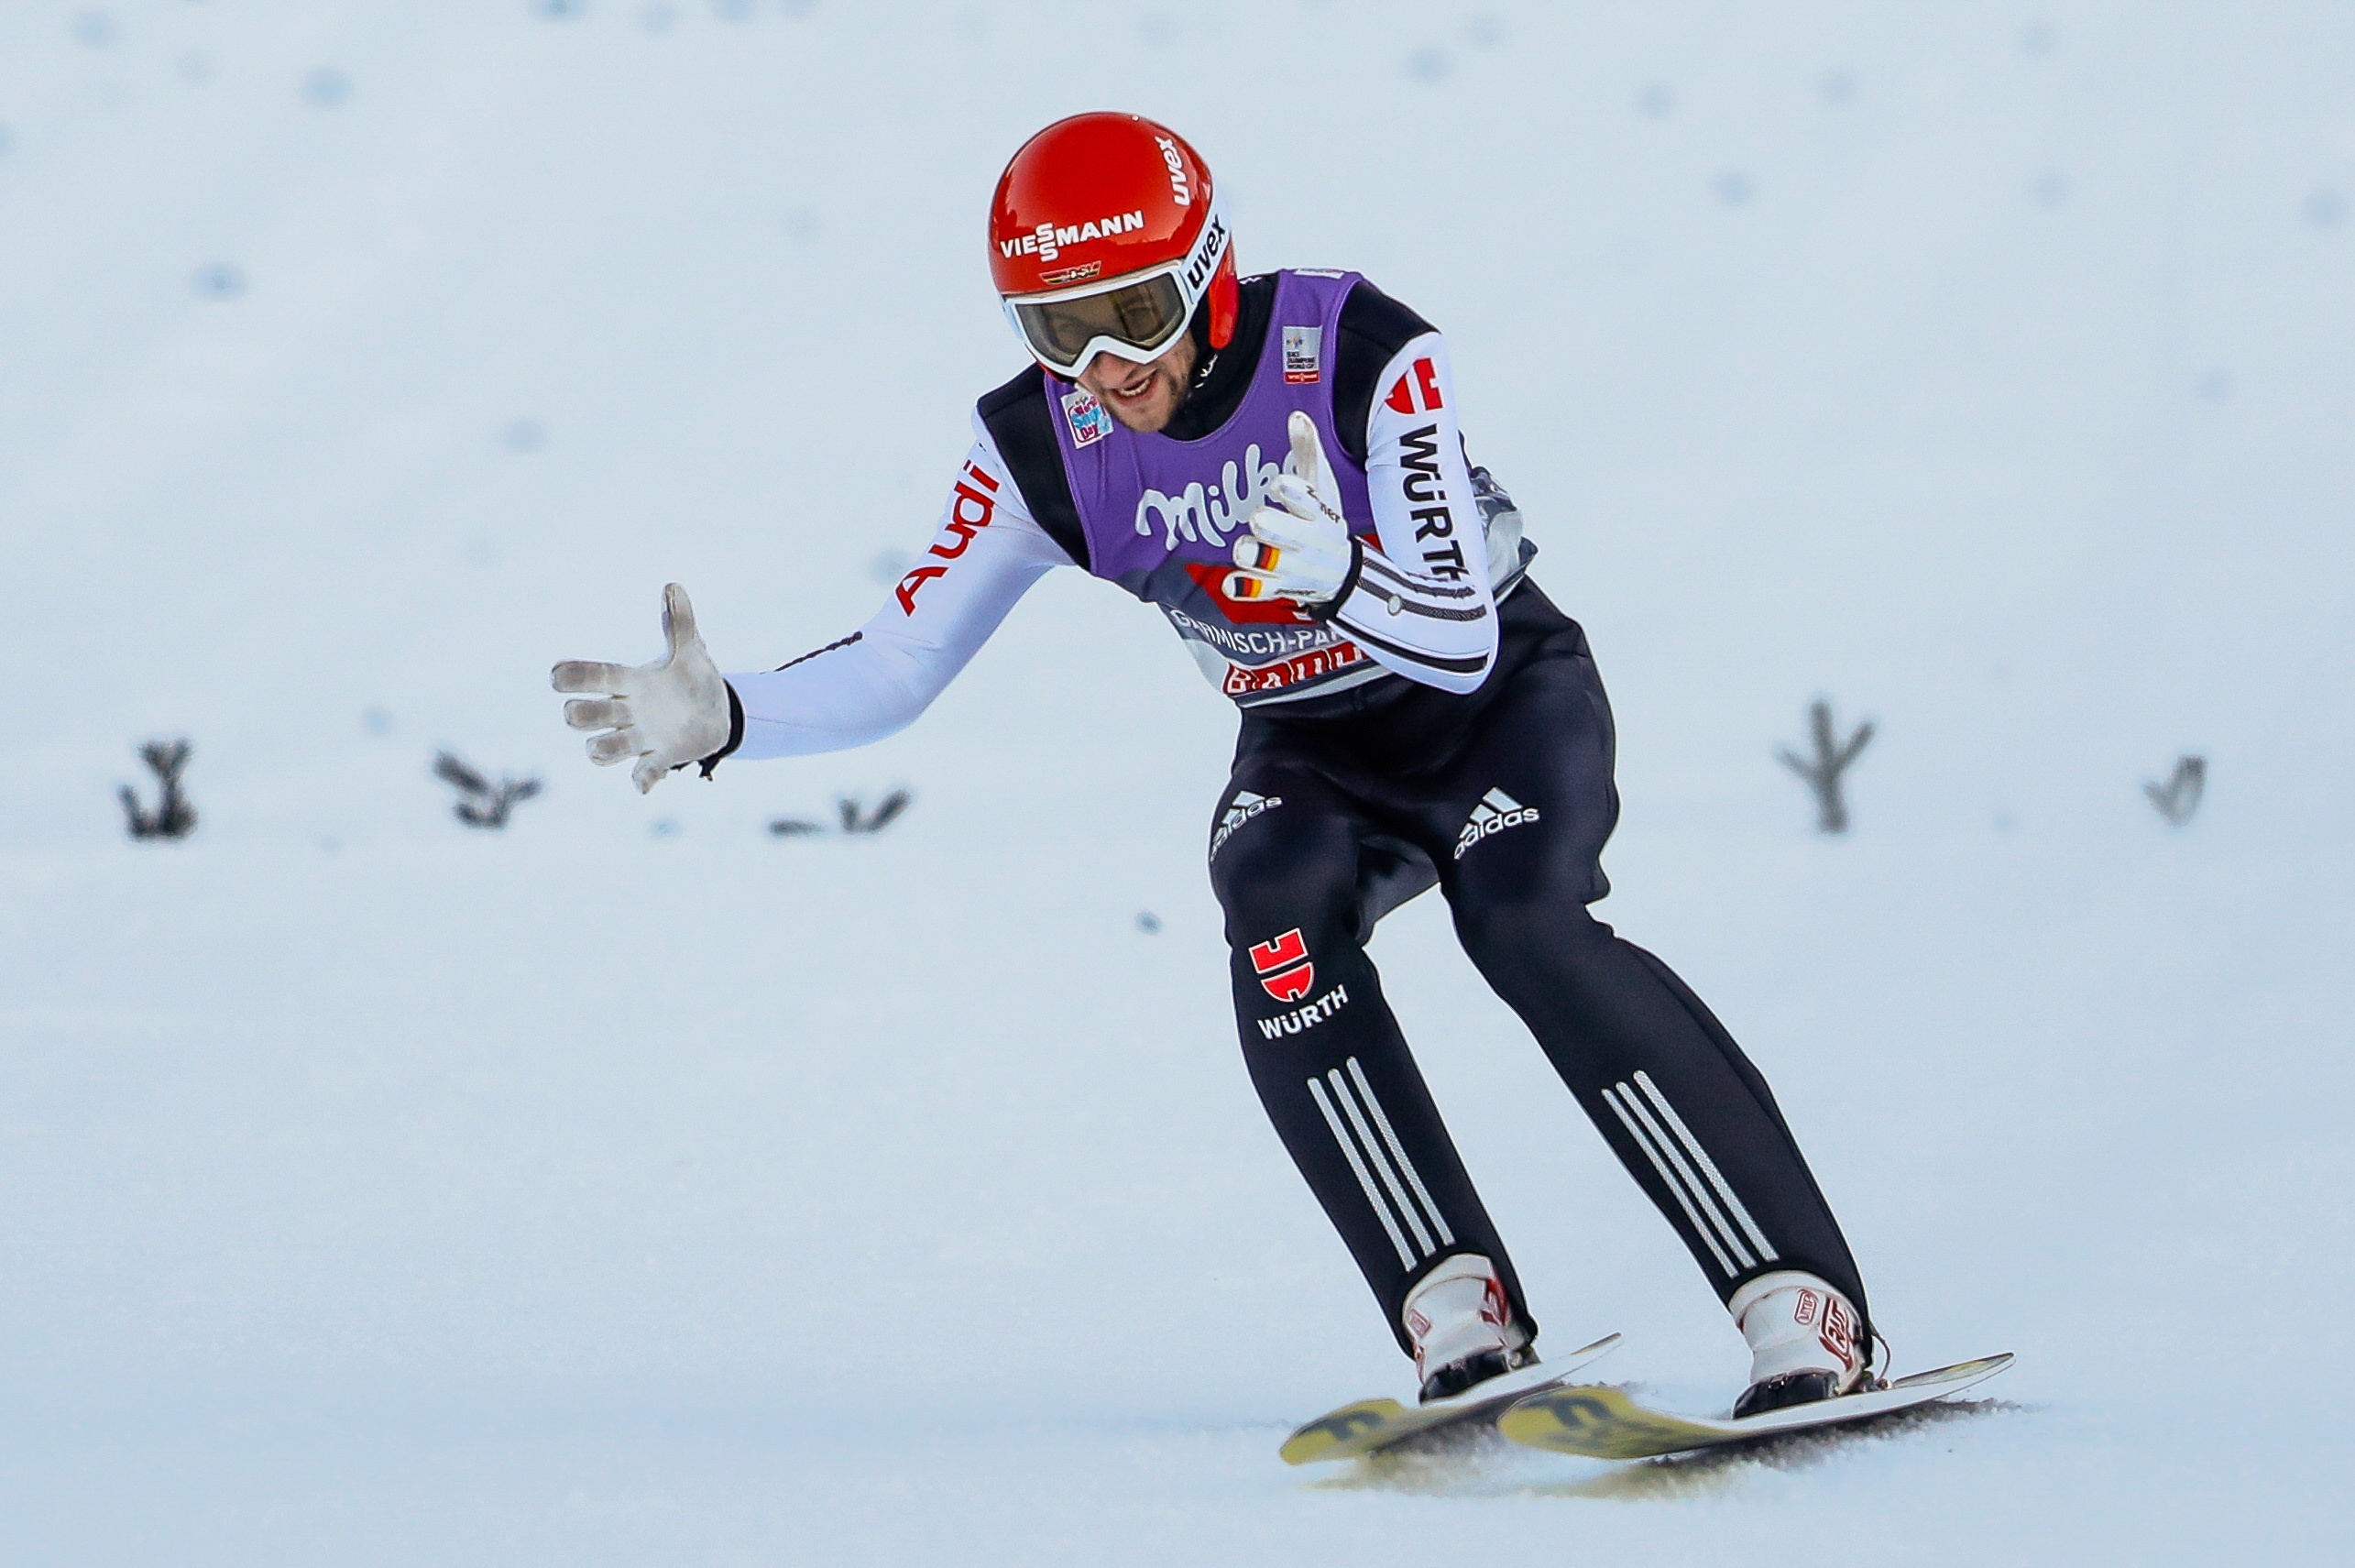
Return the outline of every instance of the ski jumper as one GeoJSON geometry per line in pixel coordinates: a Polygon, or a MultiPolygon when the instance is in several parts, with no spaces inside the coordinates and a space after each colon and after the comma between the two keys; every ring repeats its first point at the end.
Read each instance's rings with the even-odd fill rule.
{"type": "Polygon", "coordinates": [[[1365,945],[1382,914],[1436,884],[1469,957],[1530,1030],[1566,1086],[1725,1300],[1748,1280],[1783,1269],[1813,1272],[1868,1310],[1850,1251],[1764,1080],[1719,1022],[1668,967],[1588,913],[1609,890],[1598,857],[1616,821],[1613,718],[1583,632],[1524,577],[1530,555],[1508,496],[1465,459],[1440,336],[1352,273],[1285,272],[1244,282],[1240,329],[1188,399],[1214,411],[1156,435],[1126,431],[1081,388],[1032,368],[984,399],[937,540],[867,627],[773,672],[728,677],[740,707],[742,755],[826,751],[889,734],[922,710],[1041,572],[1072,563],[1161,608],[1208,678],[1243,710],[1232,774],[1210,824],[1210,879],[1225,912],[1232,993],[1245,1065],[1277,1134],[1357,1263],[1403,1349],[1407,1293],[1442,1259],[1470,1252],[1494,1263],[1521,1323],[1535,1331],[1517,1275],[1383,994],[1365,945]],[[1365,565],[1336,603],[1312,614],[1285,600],[1233,602],[1220,590],[1233,543],[1287,452],[1286,420],[1297,409],[1316,422],[1365,565]]]}

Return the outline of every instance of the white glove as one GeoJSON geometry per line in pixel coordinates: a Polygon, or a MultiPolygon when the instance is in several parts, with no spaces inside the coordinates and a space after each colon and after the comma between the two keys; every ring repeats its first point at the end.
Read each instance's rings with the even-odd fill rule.
{"type": "Polygon", "coordinates": [[[599,662],[566,661],[553,666],[551,684],[557,692],[606,694],[603,697],[579,698],[565,703],[564,719],[574,729],[603,730],[586,741],[588,756],[600,766],[637,758],[630,776],[642,795],[671,770],[710,757],[727,747],[733,729],[728,688],[699,637],[691,603],[681,585],[665,587],[663,625],[668,651],[661,661],[634,667],[599,662]]]}
{"type": "Polygon", "coordinates": [[[1288,422],[1290,451],[1282,472],[1268,489],[1283,510],[1265,506],[1248,518],[1248,533],[1235,540],[1233,556],[1237,569],[1227,576],[1222,588],[1229,598],[1244,601],[1284,597],[1302,605],[1322,605],[1336,598],[1355,572],[1358,549],[1339,510],[1340,488],[1325,458],[1313,420],[1305,412],[1294,411],[1288,422]]]}

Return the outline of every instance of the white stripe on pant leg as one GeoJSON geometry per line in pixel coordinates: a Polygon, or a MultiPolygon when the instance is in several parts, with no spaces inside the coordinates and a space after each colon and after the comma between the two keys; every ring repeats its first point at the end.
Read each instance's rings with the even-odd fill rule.
{"type": "Polygon", "coordinates": [[[1451,1232],[1421,1181],[1416,1168],[1405,1152],[1368,1081],[1357,1058],[1348,1058],[1347,1066],[1364,1102],[1382,1134],[1389,1150],[1427,1212],[1443,1245],[1453,1245],[1454,1240],[1451,1232]]]}
{"type": "Polygon", "coordinates": [[[1738,1271],[1722,1246],[1695,1210],[1691,1201],[1647,1135],[1619,1102],[1615,1090],[1605,1090],[1603,1097],[1653,1166],[1686,1216],[1694,1233],[1703,1240],[1729,1277],[1738,1271]]]}
{"type": "Polygon", "coordinates": [[[1336,1069],[1327,1074],[1334,1092],[1363,1145],[1367,1157],[1397,1207],[1397,1211],[1412,1231],[1424,1257],[1429,1257],[1435,1250],[1430,1236],[1382,1151],[1340,1071],[1336,1069]]]}
{"type": "Polygon", "coordinates": [[[1766,1262],[1779,1261],[1779,1255],[1692,1134],[1647,1073],[1639,1070],[1634,1075],[1635,1082],[1641,1088],[1687,1148],[1766,1262]]]}
{"type": "Polygon", "coordinates": [[[1745,1268],[1755,1266],[1756,1258],[1703,1183],[1700,1177],[1686,1161],[1680,1146],[1671,1141],[1664,1128],[1653,1118],[1649,1110],[1625,1081],[1616,1087],[1634,1113],[1657,1139],[1670,1162],[1685,1179],[1687,1186],[1731,1250],[1745,1268]]]}
{"type": "Polygon", "coordinates": [[[1416,1262],[1341,1120],[1331,1104],[1320,1080],[1313,1078],[1306,1080],[1309,1089],[1341,1146],[1347,1160],[1397,1253],[1402,1267],[1412,1270],[1416,1262]]]}

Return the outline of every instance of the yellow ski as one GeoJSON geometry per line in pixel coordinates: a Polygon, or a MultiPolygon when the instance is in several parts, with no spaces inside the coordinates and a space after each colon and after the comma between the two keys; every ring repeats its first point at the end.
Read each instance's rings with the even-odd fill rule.
{"type": "Polygon", "coordinates": [[[1518,1401],[1554,1387],[1615,1346],[1622,1336],[1613,1333],[1578,1349],[1558,1362],[1539,1364],[1490,1379],[1454,1398],[1410,1408],[1386,1397],[1346,1405],[1297,1429],[1278,1451],[1284,1461],[1294,1465],[1353,1458],[1374,1453],[1408,1437],[1490,1418],[1518,1401]]]}
{"type": "Polygon", "coordinates": [[[1847,1423],[1934,1400],[1963,1390],[2007,1368],[2014,1358],[2007,1353],[1910,1376],[1879,1390],[1769,1411],[1738,1420],[1692,1417],[1648,1409],[1618,1389],[1601,1386],[1559,1387],[1526,1395],[1498,1420],[1498,1431],[1514,1442],[1550,1451],[1606,1460],[1632,1460],[1681,1453],[1780,1433],[1847,1423]]]}

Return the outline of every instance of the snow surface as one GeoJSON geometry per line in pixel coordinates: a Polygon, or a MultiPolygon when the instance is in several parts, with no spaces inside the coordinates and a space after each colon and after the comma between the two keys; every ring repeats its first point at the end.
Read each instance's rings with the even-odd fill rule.
{"type": "MultiPolygon", "coordinates": [[[[1167,5],[882,6],[806,0],[15,0],[0,9],[0,557],[13,751],[0,805],[0,1556],[34,1564],[1701,1562],[2338,1563],[2350,1554],[2350,1041],[2355,620],[2355,10],[2341,4],[1167,5]],[[1054,115],[1111,103],[1178,123],[1225,177],[1245,264],[1355,266],[1450,330],[1475,450],[1523,500],[1546,588],[1590,629],[1621,718],[1626,810],[1605,915],[1688,975],[1769,1071],[1852,1236],[1902,1369],[2011,1348],[1999,1409],[1771,1464],[1623,1471],[1517,1452],[1326,1478],[1276,1463],[1288,1425],[1406,1372],[1256,1107],[1236,1053],[1201,850],[1234,723],[1153,614],[1074,573],[1046,582],[922,725],[873,751],[632,791],[583,762],[544,679],[556,657],[650,657],[661,583],[688,583],[724,665],[778,662],[855,625],[928,529],[975,394],[1019,367],[982,268],[985,197],[1010,148],[1054,115]],[[1855,835],[1826,842],[1772,753],[1820,691],[1882,729],[1854,773],[1855,835]],[[192,736],[193,840],[128,844],[112,795],[144,738],[192,736]],[[550,784],[502,836],[461,828],[426,764],[437,746],[550,784]],[[907,784],[917,803],[884,835],[772,839],[763,824],[907,784]],[[2211,758],[2209,801],[2177,832],[2140,798],[2184,751],[2211,758]]],[[[1392,917],[1376,957],[1553,1336],[1630,1335],[1605,1372],[1692,1409],[1723,1408],[1744,1365],[1723,1312],[1423,902],[1392,917]]]]}

